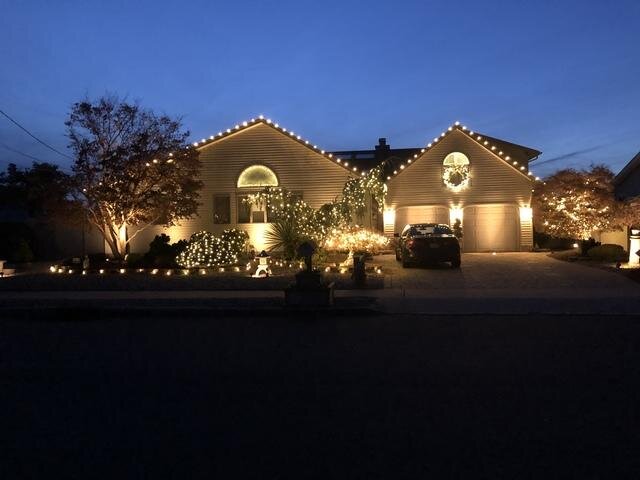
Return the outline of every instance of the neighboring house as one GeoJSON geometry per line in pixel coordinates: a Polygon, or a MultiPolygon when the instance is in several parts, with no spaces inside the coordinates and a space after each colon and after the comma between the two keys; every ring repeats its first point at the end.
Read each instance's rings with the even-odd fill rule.
{"type": "Polygon", "coordinates": [[[312,207],[317,208],[339,197],[346,180],[363,174],[383,163],[388,190],[383,215],[375,207],[356,223],[381,230],[390,235],[401,231],[407,222],[435,222],[451,224],[459,218],[463,225],[465,251],[527,251],[533,247],[531,214],[532,174],[528,170],[528,163],[539,155],[539,151],[473,132],[457,124],[452,126],[424,148],[391,149],[382,138],[374,150],[326,152],[294,133],[262,117],[243,124],[193,144],[200,151],[202,188],[198,215],[172,228],[151,227],[137,235],[132,241],[132,252],[143,252],[156,234],[163,232],[169,234],[173,243],[201,230],[219,233],[224,229],[239,228],[249,232],[251,242],[258,250],[266,247],[264,235],[269,227],[269,212],[257,206],[247,207],[242,198],[267,186],[283,187],[299,196],[312,207]]]}
{"type": "MultiPolygon", "coordinates": [[[[618,199],[630,201],[633,207],[640,209],[640,152],[638,152],[620,172],[614,177],[615,194],[618,199]]],[[[623,229],[624,237],[615,239],[619,241],[608,243],[617,243],[621,245],[630,252],[630,263],[640,263],[640,255],[636,252],[640,251],[640,236],[638,232],[640,229],[640,225],[633,225],[623,229]],[[627,235],[627,229],[631,234],[629,238],[627,235]]]]}

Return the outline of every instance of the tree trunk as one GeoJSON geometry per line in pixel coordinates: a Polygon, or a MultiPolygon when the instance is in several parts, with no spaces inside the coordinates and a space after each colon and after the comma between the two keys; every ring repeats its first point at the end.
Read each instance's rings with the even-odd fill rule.
{"type": "Polygon", "coordinates": [[[111,250],[112,254],[115,259],[122,259],[124,258],[127,246],[127,237],[126,226],[108,225],[106,229],[105,240],[111,250]]]}

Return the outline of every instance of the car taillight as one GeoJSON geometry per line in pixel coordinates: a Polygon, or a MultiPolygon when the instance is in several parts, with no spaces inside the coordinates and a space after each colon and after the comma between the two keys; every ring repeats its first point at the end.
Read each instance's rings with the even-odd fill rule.
{"type": "Polygon", "coordinates": [[[408,247],[412,247],[414,244],[414,240],[409,240],[406,242],[406,246],[408,247]]]}

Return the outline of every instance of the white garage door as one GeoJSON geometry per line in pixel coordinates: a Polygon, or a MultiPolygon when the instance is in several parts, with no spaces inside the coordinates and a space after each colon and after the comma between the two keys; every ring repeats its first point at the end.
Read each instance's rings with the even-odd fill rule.
{"type": "Polygon", "coordinates": [[[519,219],[519,213],[517,207],[510,205],[488,205],[484,206],[472,206],[464,208],[463,219],[463,241],[464,251],[471,252],[502,251],[519,251],[520,226],[519,219]]]}
{"type": "Polygon", "coordinates": [[[406,224],[421,223],[438,223],[449,224],[449,208],[438,206],[412,206],[410,207],[401,207],[396,210],[395,232],[400,233],[406,224]]]}

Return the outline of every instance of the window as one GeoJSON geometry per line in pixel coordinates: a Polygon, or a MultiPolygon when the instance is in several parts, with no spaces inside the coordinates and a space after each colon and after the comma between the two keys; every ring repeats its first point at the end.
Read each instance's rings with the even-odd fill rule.
{"type": "Polygon", "coordinates": [[[444,158],[443,164],[445,167],[450,166],[458,166],[469,165],[469,161],[468,157],[464,154],[460,152],[451,152],[444,158]]]}
{"type": "Polygon", "coordinates": [[[249,197],[246,195],[237,195],[237,211],[238,223],[251,223],[251,205],[244,201],[249,197]]]}
{"type": "Polygon", "coordinates": [[[230,201],[230,195],[226,194],[214,194],[213,215],[213,224],[231,224],[230,201]]]}
{"type": "Polygon", "coordinates": [[[241,172],[238,178],[237,187],[240,188],[255,188],[271,186],[278,186],[278,180],[274,172],[264,165],[252,165],[241,172]]]}

